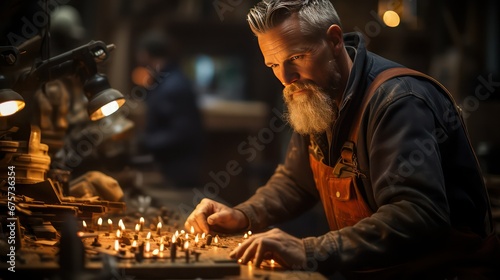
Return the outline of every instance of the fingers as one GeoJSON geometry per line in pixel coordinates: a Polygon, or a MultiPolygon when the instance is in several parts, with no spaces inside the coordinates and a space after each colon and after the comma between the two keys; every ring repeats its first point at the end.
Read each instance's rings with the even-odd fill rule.
{"type": "Polygon", "coordinates": [[[212,230],[223,232],[235,232],[248,227],[249,222],[244,213],[238,210],[233,209],[225,205],[209,199],[202,199],[195,209],[186,220],[184,225],[187,230],[191,230],[191,225],[196,232],[201,232],[208,233],[212,230]]]}
{"type": "Polygon", "coordinates": [[[191,226],[194,228],[195,232],[202,232],[209,233],[209,225],[207,222],[207,216],[212,215],[214,211],[214,207],[211,200],[203,199],[197,206],[195,209],[186,220],[185,225],[185,230],[190,230],[191,226]]]}
{"type": "Polygon", "coordinates": [[[256,234],[252,236],[239,246],[230,253],[230,257],[234,259],[238,259],[240,263],[245,264],[252,260],[256,267],[261,265],[262,261],[266,259],[271,259],[273,256],[273,252],[279,251],[280,243],[273,239],[273,233],[269,233],[256,234]]]}
{"type": "Polygon", "coordinates": [[[254,234],[238,247],[233,250],[230,254],[230,258],[238,259],[240,263],[245,264],[252,260],[256,266],[260,266],[263,260],[273,259],[282,266],[287,268],[296,267],[304,267],[306,262],[306,255],[304,245],[302,240],[292,236],[278,229],[272,229],[270,231],[258,234],[254,234]]]}

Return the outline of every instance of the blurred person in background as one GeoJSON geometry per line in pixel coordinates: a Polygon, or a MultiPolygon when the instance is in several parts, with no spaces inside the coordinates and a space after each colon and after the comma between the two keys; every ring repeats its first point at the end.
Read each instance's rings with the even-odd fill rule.
{"type": "Polygon", "coordinates": [[[139,40],[136,53],[136,58],[138,66],[134,71],[133,76],[134,83],[144,87],[148,91],[145,101],[146,109],[143,129],[138,140],[139,150],[152,155],[155,163],[159,169],[167,186],[176,188],[195,187],[200,185],[203,153],[204,137],[203,126],[197,100],[197,96],[191,82],[182,71],[178,59],[180,55],[173,40],[166,32],[158,30],[152,30],[145,33],[139,40]]]}

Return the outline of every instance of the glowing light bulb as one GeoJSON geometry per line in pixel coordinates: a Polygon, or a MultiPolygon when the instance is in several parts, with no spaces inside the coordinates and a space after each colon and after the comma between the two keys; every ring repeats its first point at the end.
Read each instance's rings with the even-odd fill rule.
{"type": "Polygon", "coordinates": [[[15,101],[11,100],[13,101],[7,101],[0,104],[0,116],[7,116],[11,115],[15,113],[24,107],[24,102],[23,102],[21,107],[20,105],[19,101],[15,101]]]}
{"type": "Polygon", "coordinates": [[[112,114],[118,110],[119,109],[119,105],[118,102],[114,101],[112,101],[107,104],[101,107],[100,109],[102,113],[104,116],[108,116],[112,114]]]}

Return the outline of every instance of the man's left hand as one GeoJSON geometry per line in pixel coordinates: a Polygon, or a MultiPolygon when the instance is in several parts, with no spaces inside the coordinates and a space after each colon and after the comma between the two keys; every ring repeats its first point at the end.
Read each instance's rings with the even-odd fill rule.
{"type": "Polygon", "coordinates": [[[243,243],[232,251],[230,254],[230,258],[238,259],[240,263],[245,264],[252,260],[256,267],[259,267],[263,260],[268,259],[273,259],[278,263],[285,268],[292,269],[301,268],[305,267],[306,261],[306,255],[304,245],[302,240],[290,235],[279,229],[275,228],[266,232],[252,235],[243,243]]]}

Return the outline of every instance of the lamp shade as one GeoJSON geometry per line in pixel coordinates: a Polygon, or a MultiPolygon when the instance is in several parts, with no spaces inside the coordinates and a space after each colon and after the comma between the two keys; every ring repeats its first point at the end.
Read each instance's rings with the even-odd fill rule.
{"type": "Polygon", "coordinates": [[[106,76],[102,74],[95,74],[86,81],[83,88],[86,95],[88,99],[88,103],[87,107],[89,116],[92,121],[98,120],[102,118],[110,115],[115,112],[125,103],[125,99],[123,95],[117,90],[112,88],[111,87],[106,76]]]}

